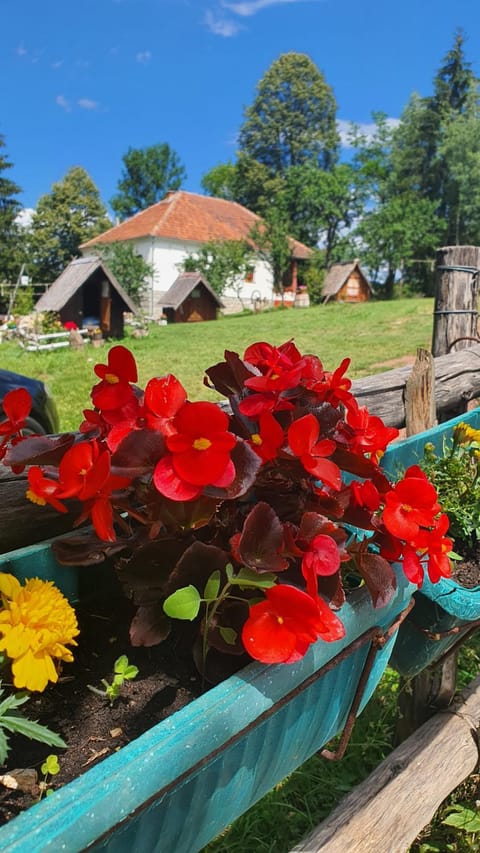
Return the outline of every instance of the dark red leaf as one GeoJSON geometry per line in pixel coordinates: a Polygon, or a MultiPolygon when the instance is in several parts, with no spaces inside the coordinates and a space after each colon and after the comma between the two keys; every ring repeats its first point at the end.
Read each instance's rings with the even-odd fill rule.
{"type": "Polygon", "coordinates": [[[334,574],[329,576],[322,576],[318,578],[319,584],[319,593],[329,601],[333,609],[338,609],[345,603],[346,597],[344,588],[342,583],[341,572],[339,571],[334,574]]]}
{"type": "Polygon", "coordinates": [[[134,430],[122,441],[118,448],[112,456],[111,469],[113,474],[133,478],[152,471],[155,466],[165,451],[165,442],[161,433],[151,430],[134,430]]]}
{"type": "Polygon", "coordinates": [[[105,542],[99,539],[91,528],[74,535],[56,538],[52,545],[52,550],[59,563],[72,566],[85,565],[94,565],[102,562],[109,557],[125,549],[126,545],[126,540],[118,540],[113,543],[105,542]]]}
{"type": "Polygon", "coordinates": [[[356,562],[358,569],[368,588],[375,608],[379,608],[385,606],[390,601],[394,594],[396,587],[396,579],[395,574],[389,562],[380,555],[363,551],[356,556],[356,562]]]}
{"type": "Polygon", "coordinates": [[[227,397],[241,393],[246,379],[250,378],[258,372],[248,369],[237,353],[226,350],[224,354],[225,361],[212,366],[205,371],[210,383],[205,379],[207,387],[214,387],[218,392],[227,397]]]}
{"type": "Polygon", "coordinates": [[[161,604],[139,607],[131,623],[129,633],[131,645],[135,647],[141,646],[146,647],[157,645],[165,640],[170,632],[170,622],[163,612],[161,604]]]}
{"type": "Polygon", "coordinates": [[[231,458],[235,467],[236,475],[230,486],[223,488],[208,486],[204,489],[204,494],[210,497],[231,500],[240,497],[246,493],[253,484],[257,473],[261,465],[261,461],[257,454],[252,450],[248,444],[241,439],[237,439],[237,442],[231,453],[231,458]]]}
{"type": "Polygon", "coordinates": [[[283,532],[283,525],[271,506],[264,502],[259,502],[251,511],[247,517],[244,524],[238,547],[239,554],[246,565],[258,571],[277,572],[286,570],[290,564],[280,553],[283,548],[284,541],[283,532]]]}
{"type": "Polygon", "coordinates": [[[374,463],[370,460],[342,448],[337,447],[331,458],[342,470],[363,478],[372,480],[381,493],[391,488],[390,482],[381,469],[374,463]]]}
{"type": "Polygon", "coordinates": [[[75,442],[77,437],[72,433],[66,433],[58,436],[32,436],[24,439],[9,448],[3,460],[4,464],[9,466],[44,465],[58,465],[64,454],[75,442]]]}
{"type": "Polygon", "coordinates": [[[194,541],[184,552],[171,572],[167,582],[165,596],[169,595],[178,589],[191,584],[202,592],[208,579],[213,572],[219,570],[224,578],[225,574],[225,567],[229,561],[228,553],[217,547],[194,541]]]}

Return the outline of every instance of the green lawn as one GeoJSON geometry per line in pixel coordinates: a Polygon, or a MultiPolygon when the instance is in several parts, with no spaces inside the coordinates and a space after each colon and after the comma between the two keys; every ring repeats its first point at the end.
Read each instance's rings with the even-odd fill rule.
{"type": "MultiPolygon", "coordinates": [[[[346,355],[351,358],[350,376],[355,378],[390,368],[389,362],[407,355],[415,355],[418,346],[429,348],[431,343],[433,299],[411,299],[348,305],[338,304],[223,318],[216,322],[152,327],[147,338],[137,340],[130,337],[124,341],[134,352],[139,368],[139,384],[143,385],[150,377],[174,373],[186,387],[191,399],[216,398],[203,387],[203,370],[222,359],[224,350],[229,349],[242,353],[246,346],[254,341],[265,340],[276,345],[293,337],[300,351],[317,353],[327,369],[334,369],[346,355]]],[[[57,402],[62,430],[75,429],[80,422],[82,410],[89,405],[89,393],[94,380],[93,365],[105,359],[107,349],[97,350],[88,346],[82,351],[65,348],[51,352],[27,353],[15,342],[0,344],[1,367],[42,379],[48,384],[57,402]]]]}

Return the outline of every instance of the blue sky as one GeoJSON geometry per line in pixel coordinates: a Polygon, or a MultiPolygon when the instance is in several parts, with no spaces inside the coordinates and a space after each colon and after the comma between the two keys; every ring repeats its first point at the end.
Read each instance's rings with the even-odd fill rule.
{"type": "Polygon", "coordinates": [[[460,26],[467,36],[466,52],[475,72],[480,75],[480,0],[301,0],[76,0],[0,0],[2,27],[0,61],[2,88],[0,132],[6,138],[7,154],[14,165],[9,175],[23,188],[21,203],[29,209],[74,165],[82,165],[95,181],[106,204],[115,192],[122,168],[121,158],[129,146],[140,147],[167,141],[184,163],[188,176],[184,189],[201,192],[201,176],[213,166],[235,157],[237,135],[245,107],[253,102],[257,83],[278,55],[291,51],[307,53],[323,72],[337,99],[339,121],[367,124],[374,109],[398,119],[412,91],[430,94],[432,79],[460,26]]]}

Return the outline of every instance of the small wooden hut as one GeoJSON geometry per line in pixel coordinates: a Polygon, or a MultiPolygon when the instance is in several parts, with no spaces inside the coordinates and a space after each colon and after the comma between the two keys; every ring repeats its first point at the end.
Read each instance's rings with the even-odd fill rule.
{"type": "Polygon", "coordinates": [[[123,338],[124,332],[123,312],[139,313],[138,308],[121,286],[116,278],[103,261],[96,256],[79,257],[72,261],[38,301],[34,309],[39,312],[53,311],[59,314],[62,323],[73,320],[80,329],[95,325],[101,330],[103,337],[123,338]]]}
{"type": "Polygon", "coordinates": [[[223,304],[204,276],[198,272],[183,272],[177,278],[168,291],[161,295],[160,302],[163,312],[169,323],[177,322],[196,322],[216,319],[218,309],[223,308],[223,304]]]}
{"type": "Polygon", "coordinates": [[[326,303],[332,300],[346,302],[363,302],[368,300],[372,294],[372,288],[360,267],[358,259],[351,261],[334,264],[328,271],[322,290],[322,302],[326,303]]]}

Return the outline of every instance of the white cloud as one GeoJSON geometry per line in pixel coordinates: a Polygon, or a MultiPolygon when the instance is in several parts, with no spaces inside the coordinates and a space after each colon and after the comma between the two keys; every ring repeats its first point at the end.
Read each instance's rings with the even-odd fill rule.
{"type": "Polygon", "coordinates": [[[31,225],[32,218],[36,210],[32,208],[24,208],[16,215],[15,222],[22,228],[27,228],[31,225]]]}
{"type": "Polygon", "coordinates": [[[148,50],[144,51],[137,52],[136,57],[136,61],[139,63],[144,64],[148,63],[151,59],[152,57],[152,53],[148,50]]]}
{"type": "Polygon", "coordinates": [[[63,60],[59,60],[52,63],[51,62],[51,67],[52,69],[57,70],[63,66],[63,60]]]}
{"type": "MultiPolygon", "coordinates": [[[[366,123],[360,123],[343,120],[337,120],[337,130],[339,134],[341,143],[344,148],[351,148],[352,146],[350,137],[352,132],[352,127],[353,127],[368,140],[374,140],[377,126],[374,122],[366,123]]],[[[400,119],[394,118],[386,118],[386,125],[392,129],[398,126],[400,122],[400,119]]]]}
{"type": "Polygon", "coordinates": [[[82,109],[89,110],[97,110],[99,107],[99,102],[88,98],[82,98],[77,101],[78,106],[82,109]]]}
{"type": "Polygon", "coordinates": [[[207,27],[213,34],[225,37],[231,37],[237,34],[241,28],[239,25],[232,21],[227,20],[222,16],[218,16],[208,9],[204,17],[204,21],[207,27]]]}
{"type": "Polygon", "coordinates": [[[67,98],[66,99],[64,95],[61,94],[56,96],[55,101],[56,104],[67,112],[71,112],[71,105],[67,98]]]}
{"type": "MultiPolygon", "coordinates": [[[[289,3],[306,2],[312,2],[312,0],[246,0],[245,2],[226,2],[222,0],[222,6],[235,14],[244,17],[248,17],[253,15],[265,8],[272,6],[289,3]]],[[[313,0],[315,2],[318,0],[313,0]]]]}
{"type": "Polygon", "coordinates": [[[20,57],[21,57],[25,56],[28,52],[23,43],[24,42],[20,43],[16,50],[16,54],[20,57]]]}

